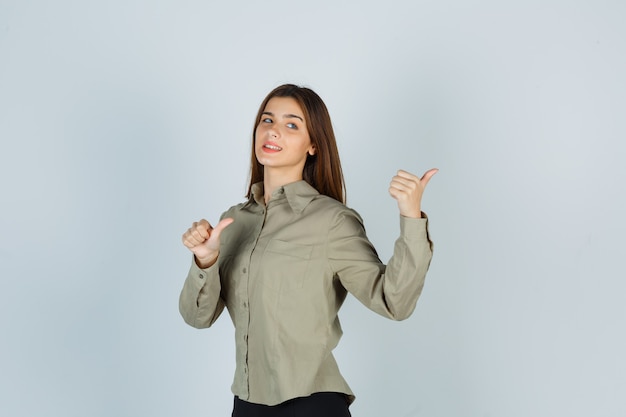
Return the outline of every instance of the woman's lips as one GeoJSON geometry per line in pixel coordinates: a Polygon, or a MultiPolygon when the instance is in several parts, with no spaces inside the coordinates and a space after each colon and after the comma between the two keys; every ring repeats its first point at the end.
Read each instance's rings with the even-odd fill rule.
{"type": "Polygon", "coordinates": [[[273,143],[269,142],[268,142],[263,145],[263,149],[265,152],[272,153],[279,152],[283,149],[281,147],[273,143]]]}

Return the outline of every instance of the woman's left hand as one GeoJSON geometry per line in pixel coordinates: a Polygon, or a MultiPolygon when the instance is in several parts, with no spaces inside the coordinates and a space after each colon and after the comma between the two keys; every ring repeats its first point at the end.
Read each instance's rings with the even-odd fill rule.
{"type": "Polygon", "coordinates": [[[421,218],[421,201],[424,190],[429,181],[439,170],[435,168],[429,170],[420,178],[406,171],[401,170],[392,178],[389,189],[390,195],[397,200],[399,210],[401,215],[406,217],[417,218],[421,218]]]}

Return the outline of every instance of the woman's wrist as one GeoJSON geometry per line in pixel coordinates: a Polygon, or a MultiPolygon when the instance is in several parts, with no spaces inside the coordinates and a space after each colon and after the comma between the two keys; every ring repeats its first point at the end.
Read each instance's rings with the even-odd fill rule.
{"type": "Polygon", "coordinates": [[[196,264],[199,268],[204,269],[208,268],[215,264],[216,261],[218,256],[206,258],[200,258],[194,255],[195,260],[196,264]]]}
{"type": "Polygon", "coordinates": [[[421,218],[423,217],[421,209],[418,207],[419,208],[410,211],[400,212],[401,215],[408,218],[421,218]]]}

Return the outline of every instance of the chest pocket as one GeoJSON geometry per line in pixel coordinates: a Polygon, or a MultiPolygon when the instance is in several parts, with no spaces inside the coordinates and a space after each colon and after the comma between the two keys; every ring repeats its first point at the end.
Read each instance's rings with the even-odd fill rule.
{"type": "Polygon", "coordinates": [[[278,240],[271,240],[267,246],[264,255],[264,274],[262,282],[266,286],[278,291],[282,291],[302,288],[305,280],[313,248],[312,246],[299,244],[278,240]]]}

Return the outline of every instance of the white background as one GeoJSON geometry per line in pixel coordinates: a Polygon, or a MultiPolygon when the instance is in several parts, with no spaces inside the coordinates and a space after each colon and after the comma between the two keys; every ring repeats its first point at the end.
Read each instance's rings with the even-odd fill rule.
{"type": "Polygon", "coordinates": [[[436,251],[416,313],[407,321],[396,323],[377,316],[350,297],[341,313],[345,335],[336,352],[341,369],[358,396],[351,413],[356,417],[397,416],[485,417],[626,416],[625,198],[626,80],[626,4],[622,1],[461,1],[272,1],[14,1],[0,0],[0,408],[5,416],[230,416],[234,348],[232,324],[225,314],[212,329],[200,331],[186,326],[177,312],[178,295],[191,260],[179,237],[193,220],[204,217],[214,222],[225,208],[244,200],[252,125],[258,104],[272,88],[287,81],[310,86],[324,98],[333,117],[348,188],[348,204],[359,211],[382,258],[387,260],[398,232],[397,209],[386,188],[398,167],[420,173],[433,166],[441,169],[428,186],[423,205],[429,216],[436,251]]]}

